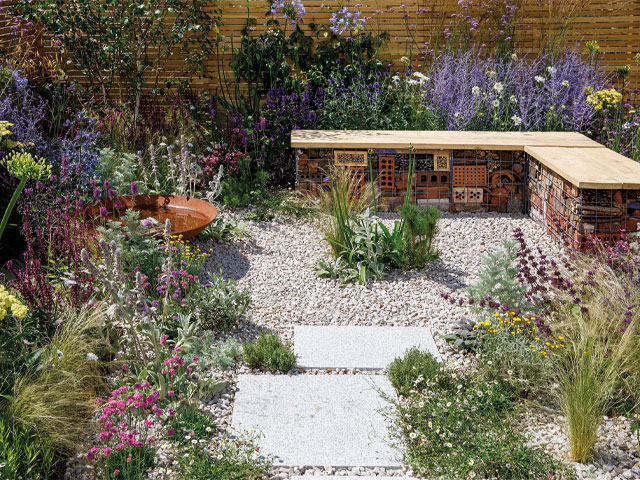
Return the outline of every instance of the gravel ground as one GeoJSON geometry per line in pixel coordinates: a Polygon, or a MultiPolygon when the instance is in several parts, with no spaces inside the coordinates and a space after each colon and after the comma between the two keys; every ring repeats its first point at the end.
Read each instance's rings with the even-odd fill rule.
{"type": "MultiPolygon", "coordinates": [[[[328,247],[315,223],[307,219],[276,218],[273,222],[247,222],[248,238],[232,244],[216,244],[206,267],[211,272],[221,271],[225,277],[237,279],[239,286],[251,288],[252,303],[243,322],[228,335],[243,341],[253,340],[262,329],[272,330],[291,342],[294,325],[363,325],[424,326],[431,329],[437,345],[445,361],[464,368],[471,364],[473,358],[456,352],[439,336],[451,332],[454,323],[466,310],[446,303],[439,295],[443,292],[455,292],[473,282],[482,264],[483,255],[509,237],[514,227],[521,227],[531,247],[540,246],[549,256],[558,256],[561,252],[557,244],[545,233],[544,228],[527,217],[501,214],[443,214],[436,246],[441,252],[441,258],[420,271],[390,273],[384,281],[373,282],[368,285],[342,285],[339,281],[318,278],[313,268],[318,259],[329,254],[328,247]]],[[[578,479],[640,479],[640,459],[629,421],[623,418],[608,419],[601,428],[601,440],[598,445],[598,455],[591,466],[575,465],[578,479]]],[[[529,417],[526,428],[534,444],[541,445],[549,453],[560,459],[567,459],[567,443],[561,416],[536,413],[529,417]]],[[[223,393],[203,402],[203,408],[211,413],[215,423],[227,432],[230,428],[235,390],[235,376],[239,373],[271,374],[250,369],[245,365],[239,365],[224,374],[229,383],[223,393]]],[[[342,469],[302,466],[293,468],[273,468],[272,478],[283,479],[299,474],[393,476],[407,474],[402,470],[368,469],[342,469]]],[[[86,478],[87,471],[77,465],[85,462],[77,457],[71,463],[65,478],[86,478]]],[[[359,371],[355,369],[330,369],[322,374],[384,374],[384,372],[359,371]]],[[[162,442],[158,458],[163,459],[170,455],[171,444],[162,442]]],[[[318,374],[317,370],[300,370],[290,374],[318,374]]],[[[384,222],[390,225],[397,216],[390,214],[384,216],[384,222]]],[[[173,478],[165,472],[152,474],[152,478],[173,478]]],[[[161,462],[166,470],[169,463],[161,462]]]]}
{"type": "MultiPolygon", "coordinates": [[[[509,238],[515,227],[521,227],[530,246],[540,247],[551,256],[560,256],[561,250],[540,225],[527,216],[488,214],[443,214],[436,246],[441,252],[441,258],[421,271],[391,273],[385,280],[365,285],[342,285],[339,281],[318,278],[313,267],[318,259],[329,254],[327,245],[313,221],[276,218],[272,223],[248,222],[249,239],[232,245],[216,245],[207,266],[212,271],[222,271],[225,276],[236,279],[241,286],[251,288],[253,302],[243,326],[231,334],[245,340],[253,339],[260,329],[271,329],[291,341],[294,325],[368,325],[425,326],[431,329],[439,349],[445,360],[464,368],[472,362],[472,358],[455,352],[440,336],[451,332],[454,322],[466,309],[452,306],[440,297],[441,292],[454,292],[472,283],[482,265],[482,257],[505,238],[509,238]]],[[[602,426],[597,456],[591,465],[574,465],[579,479],[640,479],[640,456],[628,420],[623,418],[607,418],[602,426]]],[[[534,414],[528,421],[527,428],[534,444],[543,446],[548,453],[567,461],[567,441],[561,416],[534,414]]],[[[323,475],[402,475],[406,472],[394,470],[349,470],[326,468],[301,467],[274,470],[274,478],[284,478],[300,473],[323,475]]],[[[377,374],[349,369],[328,371],[328,374],[377,374]]],[[[230,409],[214,412],[228,416],[221,423],[229,424],[233,406],[230,396],[230,409]]],[[[390,214],[384,217],[386,224],[391,225],[397,216],[390,214]]],[[[250,371],[246,366],[240,366],[235,373],[246,373],[250,371]]],[[[295,372],[299,374],[319,374],[312,370],[295,372]]]]}

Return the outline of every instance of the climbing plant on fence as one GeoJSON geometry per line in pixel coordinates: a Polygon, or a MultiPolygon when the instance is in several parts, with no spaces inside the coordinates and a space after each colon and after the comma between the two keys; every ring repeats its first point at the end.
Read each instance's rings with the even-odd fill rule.
{"type": "Polygon", "coordinates": [[[212,7],[210,0],[161,0],[157,1],[131,0],[108,0],[97,2],[93,0],[17,0],[11,10],[16,22],[41,24],[52,37],[53,46],[69,65],[80,70],[85,77],[94,96],[105,105],[116,99],[132,101],[134,108],[134,119],[138,117],[143,88],[150,88],[153,93],[160,93],[178,83],[180,78],[204,76],[205,72],[204,61],[214,49],[218,28],[221,23],[221,9],[212,7]]]}

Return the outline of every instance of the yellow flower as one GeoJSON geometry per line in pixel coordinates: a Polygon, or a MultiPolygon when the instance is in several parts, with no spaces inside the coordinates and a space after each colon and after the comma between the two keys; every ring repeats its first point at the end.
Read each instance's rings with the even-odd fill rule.
{"type": "Polygon", "coordinates": [[[22,303],[13,295],[8,292],[4,285],[0,285],[0,320],[4,318],[10,310],[12,316],[19,319],[25,318],[28,312],[28,307],[22,303]]]}

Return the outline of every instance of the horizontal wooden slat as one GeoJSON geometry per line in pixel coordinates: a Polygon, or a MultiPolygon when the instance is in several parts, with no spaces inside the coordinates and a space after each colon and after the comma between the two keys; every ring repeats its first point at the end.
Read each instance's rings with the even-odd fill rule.
{"type": "MultiPolygon", "coordinates": [[[[633,56],[640,51],[640,0],[606,1],[602,0],[520,0],[515,23],[522,24],[516,30],[515,45],[523,52],[536,52],[540,47],[540,38],[544,32],[558,35],[563,24],[563,15],[573,12],[564,39],[568,45],[583,44],[590,40],[598,40],[604,55],[602,67],[609,70],[622,65],[634,65],[633,56]]],[[[419,51],[440,31],[452,22],[452,14],[460,13],[474,15],[478,12],[475,8],[471,11],[461,10],[457,0],[443,0],[436,2],[425,2],[417,0],[388,0],[384,2],[367,2],[359,7],[367,21],[365,30],[373,32],[384,31],[389,33],[390,41],[382,50],[382,60],[393,62],[398,70],[405,67],[399,59],[408,54],[408,46],[412,46],[414,65],[423,64],[419,51]],[[407,29],[410,25],[411,41],[406,41],[407,29]]],[[[256,19],[256,28],[251,31],[254,36],[267,31],[266,20],[272,16],[266,14],[271,3],[265,0],[211,0],[210,12],[219,7],[222,11],[221,38],[228,41],[233,37],[235,45],[239,45],[240,36],[248,18],[256,19]]],[[[307,12],[300,25],[305,33],[315,35],[308,26],[312,23],[318,24],[320,38],[328,30],[331,14],[343,5],[354,6],[357,1],[303,0],[307,12]]],[[[228,50],[205,60],[207,80],[193,79],[193,84],[201,88],[220,90],[218,68],[221,68],[231,80],[233,56],[228,50]]],[[[181,77],[182,66],[179,59],[173,59],[165,65],[161,78],[181,77]]],[[[10,35],[6,21],[0,13],[0,46],[10,47],[14,38],[10,35]]],[[[632,69],[628,80],[632,88],[640,87],[640,65],[632,69]]],[[[481,29],[477,34],[477,40],[488,38],[488,31],[481,29]]],[[[76,71],[69,71],[70,77],[83,81],[82,75],[76,71]]],[[[53,53],[50,47],[42,47],[42,54],[49,55],[53,53]]],[[[12,1],[8,0],[1,4],[6,8],[12,1]]],[[[246,85],[241,85],[242,90],[246,90],[246,85]]]]}
{"type": "Polygon", "coordinates": [[[553,146],[595,148],[604,148],[602,145],[581,134],[573,132],[503,132],[457,131],[390,131],[364,130],[294,130],[291,135],[291,146],[295,148],[332,148],[337,147],[351,149],[406,149],[412,146],[416,149],[484,149],[507,150],[524,150],[526,145],[539,146],[553,146]]]}

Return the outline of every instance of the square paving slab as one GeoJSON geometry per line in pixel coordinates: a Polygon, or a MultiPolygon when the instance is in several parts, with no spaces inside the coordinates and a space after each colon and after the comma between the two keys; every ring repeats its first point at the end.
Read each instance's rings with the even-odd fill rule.
{"type": "Polygon", "coordinates": [[[441,362],[441,358],[429,329],[422,327],[351,326],[296,326],[294,330],[294,350],[298,358],[297,363],[299,367],[310,368],[343,368],[382,369],[387,367],[396,357],[400,357],[409,349],[415,347],[428,351],[441,362]]]}
{"type": "Polygon", "coordinates": [[[390,409],[390,404],[380,397],[379,390],[393,396],[393,389],[386,377],[381,375],[287,375],[239,375],[231,426],[236,430],[252,430],[262,434],[259,443],[262,453],[274,456],[274,465],[288,466],[381,467],[398,467],[402,466],[400,452],[390,444],[388,421],[381,413],[381,409],[390,409]]]}

